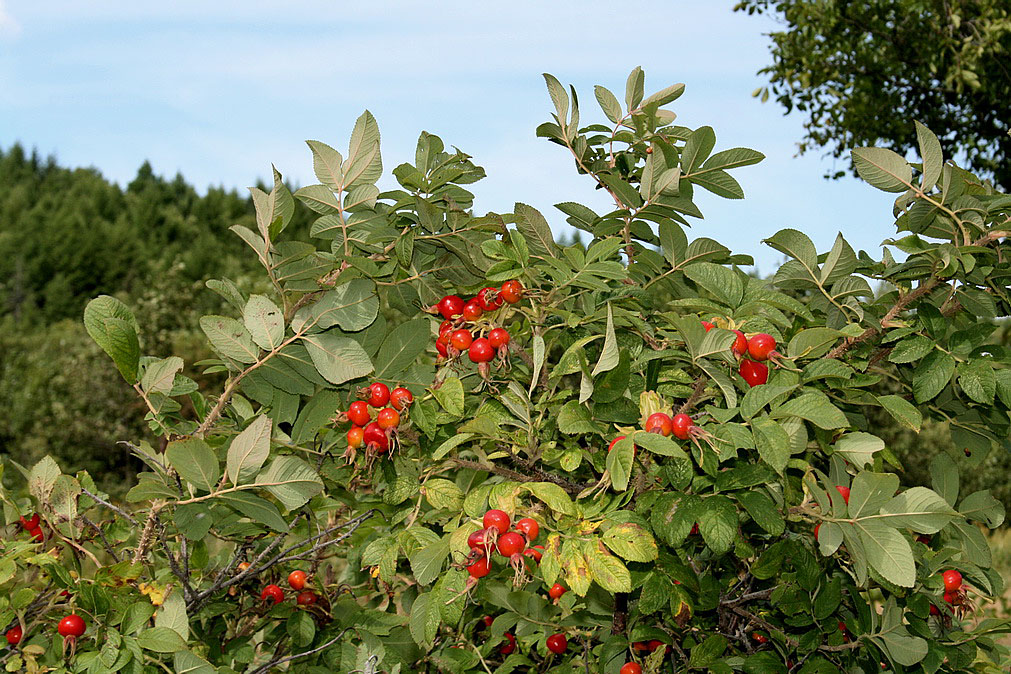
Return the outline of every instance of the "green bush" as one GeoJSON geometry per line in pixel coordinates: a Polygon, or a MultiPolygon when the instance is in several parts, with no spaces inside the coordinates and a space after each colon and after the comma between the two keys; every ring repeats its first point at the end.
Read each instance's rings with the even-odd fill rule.
{"type": "Polygon", "coordinates": [[[934,134],[917,125],[923,163],[913,164],[886,149],[853,150],[856,167],[872,186],[896,193],[902,263],[854,252],[842,237],[820,255],[809,237],[787,228],[767,243],[789,257],[769,284],[738,269],[752,260],[704,236],[689,241],[684,226],[698,217],[697,187],[727,198],[744,197],[731,171],[763,160],[746,147],[715,151],[715,131],[676,126],[668,110],[684,89],[680,84],[645,97],[642,70],[630,74],[623,106],[608,89],[595,90],[606,122],[582,125],[575,91],[546,76],[555,113],[538,134],[569,150],[579,171],[614,198],[614,210],[602,214],[570,202],[557,205],[588,243],[557,244],[545,218],[518,202],[513,213],[475,215],[469,186],[485,173],[461,152],[421,134],[413,163],[393,170],[399,187],[383,194],[375,186],[383,171],[377,122],[367,112],[356,121],[346,155],[319,141],[309,141],[320,185],[255,191],[256,228],[234,228],[262,264],[266,291],[251,293],[226,279],[209,284],[228,304],[199,318],[213,354],[184,372],[227,377],[215,396],[184,374],[183,359],[162,352],[149,356],[146,323],[126,303],[103,294],[85,308],[84,325],[143,403],[155,443],[134,442],[134,455],[145,467],[122,502],[114,503],[85,473],[67,474],[47,456],[28,469],[11,463],[28,485],[1,493],[9,526],[0,552],[0,620],[16,647],[5,656],[9,670],[203,673],[415,672],[1005,672],[1011,661],[997,639],[1011,629],[1008,620],[975,620],[973,610],[1004,593],[983,530],[1004,522],[1004,507],[986,492],[969,493],[954,456],[934,457],[927,486],[900,487],[896,460],[876,431],[879,415],[918,432],[926,421],[948,420],[956,445],[983,454],[1008,440],[1011,354],[993,344],[994,320],[1011,310],[1003,289],[1009,271],[1007,232],[1011,198],[944,160],[934,134]],[[288,238],[298,199],[320,214],[309,228],[312,244],[288,238]]]}

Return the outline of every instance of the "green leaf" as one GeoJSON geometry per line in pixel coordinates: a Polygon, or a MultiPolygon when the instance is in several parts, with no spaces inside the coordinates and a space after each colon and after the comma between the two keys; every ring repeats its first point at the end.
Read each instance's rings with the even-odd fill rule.
{"type": "Polygon", "coordinates": [[[815,327],[802,330],[796,333],[787,346],[786,353],[791,359],[808,358],[818,358],[826,354],[835,343],[844,334],[837,330],[824,327],[815,327]]]}
{"type": "Polygon", "coordinates": [[[514,207],[516,218],[516,226],[518,230],[524,237],[532,255],[543,257],[557,257],[557,246],[554,240],[550,227],[543,215],[532,206],[517,202],[514,207]]]}
{"type": "Polygon", "coordinates": [[[449,537],[419,548],[410,555],[409,560],[415,580],[422,586],[429,585],[437,579],[442,570],[443,564],[450,554],[449,537]]]}
{"type": "Polygon", "coordinates": [[[372,114],[367,109],[356,121],[349,144],[348,156],[342,166],[344,189],[349,189],[361,184],[373,184],[382,176],[382,164],[380,148],[380,134],[377,122],[372,114]]]}
{"type": "Polygon", "coordinates": [[[286,632],[291,638],[294,645],[300,648],[303,648],[311,644],[316,635],[316,627],[315,622],[310,614],[304,611],[296,611],[286,622],[286,632]]]}
{"type": "Polygon", "coordinates": [[[646,97],[639,107],[644,108],[654,105],[659,108],[672,102],[678,98],[684,93],[685,87],[684,83],[679,83],[667,87],[646,97]]]}
{"type": "Polygon", "coordinates": [[[745,196],[743,189],[736,179],[727,172],[720,170],[707,170],[703,173],[693,175],[688,179],[693,183],[717,195],[727,199],[743,199],[745,196]]]}
{"type": "Polygon", "coordinates": [[[638,107],[642,101],[644,93],[644,73],[640,66],[636,66],[629,75],[626,82],[626,92],[625,99],[627,107],[627,111],[631,112],[638,107]]]}
{"type": "Polygon", "coordinates": [[[323,215],[335,215],[339,216],[341,212],[341,206],[332,190],[337,188],[331,188],[321,184],[303,186],[295,192],[294,196],[312,210],[323,215]]]}
{"type": "Polygon", "coordinates": [[[189,639],[190,633],[186,604],[181,587],[174,587],[167,596],[155,616],[155,626],[167,628],[173,630],[185,641],[189,639]]]}
{"type": "Polygon", "coordinates": [[[923,403],[936,397],[950,382],[956,366],[954,358],[949,354],[939,351],[934,351],[921,361],[914,371],[912,385],[915,402],[923,403]]]}
{"type": "Polygon", "coordinates": [[[593,580],[604,589],[610,592],[630,592],[632,588],[630,574],[626,566],[616,557],[610,554],[599,541],[592,540],[586,542],[584,550],[585,561],[593,580]]]}
{"type": "Polygon", "coordinates": [[[273,350],[282,344],[284,333],[284,324],[282,312],[271,300],[261,295],[251,295],[248,300],[243,311],[243,322],[253,340],[258,346],[267,351],[273,350]]]}
{"type": "Polygon", "coordinates": [[[375,285],[371,280],[358,278],[323,293],[317,301],[298,310],[292,320],[292,328],[297,331],[306,331],[310,328],[325,330],[335,325],[348,332],[363,330],[374,322],[378,313],[379,301],[375,291],[375,285]]]}
{"type": "Polygon", "coordinates": [[[720,555],[730,550],[737,535],[738,529],[738,520],[736,508],[731,500],[721,495],[715,495],[707,498],[702,501],[698,522],[700,532],[705,543],[715,554],[720,555]]]}
{"type": "Polygon", "coordinates": [[[617,123],[622,116],[622,109],[619,102],[613,93],[599,85],[595,85],[594,90],[596,99],[605,115],[612,123],[617,123]]]}
{"type": "Polygon", "coordinates": [[[257,473],[263,465],[269,454],[272,425],[271,419],[266,416],[259,416],[232,440],[228,450],[226,464],[226,474],[235,486],[250,481],[257,473]]]}
{"type": "Polygon", "coordinates": [[[438,460],[444,457],[451,451],[460,445],[465,443],[471,439],[474,435],[473,433],[458,433],[441,444],[431,455],[432,460],[438,460]]]}
{"type": "Polygon", "coordinates": [[[257,361],[260,351],[245,326],[237,320],[223,316],[210,315],[200,318],[200,326],[217,352],[226,357],[241,363],[250,364],[257,361]]]}
{"type": "Polygon", "coordinates": [[[818,278],[817,250],[809,237],[800,231],[792,229],[783,229],[764,241],[768,245],[798,261],[812,281],[818,278]]]}
{"type": "Polygon", "coordinates": [[[394,379],[409,368],[425,350],[430,345],[430,322],[424,319],[416,319],[402,323],[394,328],[388,333],[379,349],[376,359],[379,366],[376,372],[376,378],[380,380],[394,379]]]}
{"type": "Polygon", "coordinates": [[[782,514],[776,507],[771,498],[761,491],[738,491],[735,496],[755,522],[768,533],[774,536],[781,536],[785,529],[785,522],[782,514]]]}
{"type": "Polygon", "coordinates": [[[840,409],[833,404],[824,394],[811,392],[790,400],[773,411],[772,416],[776,418],[795,416],[810,422],[819,427],[828,430],[847,427],[849,424],[845,416],[840,409]]]}
{"type": "Polygon", "coordinates": [[[463,493],[455,483],[445,479],[430,479],[424,484],[423,489],[426,499],[433,508],[438,508],[454,510],[458,510],[462,507],[463,499],[463,493]]]}
{"type": "Polygon", "coordinates": [[[912,335],[896,343],[889,354],[888,361],[896,363],[909,363],[919,360],[931,352],[934,348],[934,343],[929,339],[922,335],[912,335]]]}
{"type": "Polygon", "coordinates": [[[434,396],[446,412],[455,417],[462,417],[465,411],[464,404],[464,394],[463,385],[460,379],[456,377],[451,376],[446,378],[438,388],[434,388],[432,392],[434,396]]]}
{"type": "Polygon", "coordinates": [[[119,626],[120,632],[125,635],[131,635],[147,625],[154,613],[155,608],[148,600],[136,602],[130,605],[124,613],[123,618],[119,626]]]}
{"type": "Polygon", "coordinates": [[[627,490],[634,459],[634,448],[632,438],[626,437],[616,443],[606,457],[606,468],[609,473],[612,484],[615,490],[620,492],[627,490]]]}
{"type": "Polygon", "coordinates": [[[590,413],[586,406],[581,404],[575,400],[570,400],[559,410],[557,418],[558,427],[561,432],[567,434],[575,434],[596,433],[598,430],[593,421],[590,413]]]}
{"type": "Polygon", "coordinates": [[[640,430],[633,433],[630,440],[640,447],[654,454],[665,456],[674,457],[678,459],[687,460],[688,456],[676,442],[672,439],[656,433],[650,433],[640,430]]]}
{"type": "Polygon", "coordinates": [[[436,593],[432,592],[418,594],[410,610],[409,626],[412,637],[417,644],[424,646],[432,643],[436,636],[441,619],[441,615],[436,593]]]}
{"type": "Polygon", "coordinates": [[[606,546],[616,554],[629,561],[648,562],[655,560],[658,556],[658,549],[655,541],[649,531],[635,523],[623,523],[610,528],[602,535],[601,539],[606,546]]]}
{"type": "Polygon", "coordinates": [[[103,295],[90,301],[84,310],[84,324],[89,335],[112,359],[125,380],[132,385],[137,381],[140,354],[138,337],[139,329],[134,315],[126,305],[111,296],[103,295]]]}
{"type": "Polygon", "coordinates": [[[876,514],[882,506],[892,498],[899,486],[899,477],[893,473],[875,473],[867,471],[863,471],[854,478],[852,483],[848,505],[848,510],[851,517],[856,518],[870,516],[876,514]]]}
{"type": "Polygon", "coordinates": [[[959,492],[959,474],[958,467],[947,453],[939,453],[931,460],[930,467],[931,480],[933,489],[952,507],[956,504],[959,492]]]}
{"type": "Polygon", "coordinates": [[[873,463],[874,454],[884,449],[885,445],[883,440],[871,434],[862,432],[844,434],[835,444],[834,453],[841,455],[853,464],[856,468],[861,469],[867,464],[873,463]]]}
{"type": "Polygon", "coordinates": [[[890,526],[900,528],[908,528],[920,533],[933,534],[937,532],[959,516],[944,499],[933,491],[925,487],[913,487],[895,496],[881,508],[880,513],[884,522],[890,526]]]}
{"type": "Polygon", "coordinates": [[[937,137],[932,131],[918,121],[914,121],[922,163],[923,173],[920,189],[924,192],[929,192],[937,182],[941,175],[943,166],[943,155],[941,146],[937,137]]]}
{"type": "Polygon", "coordinates": [[[745,394],[740,403],[740,414],[742,419],[746,421],[753,417],[766,406],[780,396],[785,394],[793,390],[796,386],[778,386],[770,384],[766,385],[751,387],[745,394]]]}
{"type": "Polygon", "coordinates": [[[740,147],[724,150],[714,154],[703,164],[702,168],[706,170],[713,169],[725,170],[760,163],[765,157],[765,155],[755,150],[740,147]]]}
{"type": "Polygon", "coordinates": [[[895,395],[887,395],[885,396],[875,396],[878,403],[897,421],[904,426],[918,433],[922,424],[922,413],[914,406],[902,397],[895,395]]]}
{"type": "Polygon", "coordinates": [[[336,192],[341,190],[344,182],[341,166],[343,160],[341,154],[336,150],[323,142],[312,140],[306,141],[313,155],[313,167],[318,180],[332,190],[336,192]]]}
{"type": "Polygon", "coordinates": [[[152,627],[145,630],[138,635],[137,642],[143,649],[159,653],[172,653],[186,649],[186,643],[179,634],[175,631],[166,627],[152,627]]]}
{"type": "Polygon", "coordinates": [[[373,371],[373,366],[367,354],[357,341],[337,334],[329,333],[321,333],[302,337],[303,341],[312,361],[320,375],[333,384],[341,384],[352,379],[365,376],[373,371]]]}
{"type": "Polygon", "coordinates": [[[563,488],[556,484],[548,482],[530,482],[522,485],[534,496],[545,503],[552,511],[566,515],[575,516],[577,511],[571,499],[563,488]]]}
{"type": "Polygon", "coordinates": [[[722,635],[714,635],[707,638],[702,642],[692,648],[689,661],[689,668],[704,668],[711,665],[723,654],[727,647],[727,641],[722,635]]]}
{"type": "Polygon", "coordinates": [[[680,167],[684,175],[693,173],[709,156],[715,145],[716,138],[714,130],[708,126],[702,126],[691,133],[682,151],[680,161],[680,167]]]}
{"type": "Polygon", "coordinates": [[[197,488],[209,492],[214,489],[220,476],[220,469],[218,460],[213,451],[201,438],[188,438],[169,443],[166,452],[166,458],[183,479],[197,488]]]}
{"type": "Polygon", "coordinates": [[[620,356],[614,329],[611,303],[607,303],[607,318],[605,332],[605,341],[599,358],[591,374],[595,377],[600,374],[614,369],[618,364],[620,356]]]}
{"type": "Polygon", "coordinates": [[[278,456],[257,476],[257,483],[265,488],[272,494],[289,510],[293,510],[302,506],[311,498],[323,490],[323,484],[316,472],[303,460],[293,456],[278,456]]]}
{"type": "Polygon", "coordinates": [[[789,460],[790,454],[790,438],[785,429],[778,423],[766,417],[762,417],[752,421],[752,425],[756,448],[763,461],[782,475],[789,460]]]}
{"type": "Polygon", "coordinates": [[[998,528],[1005,520],[1005,509],[1003,504],[992,496],[989,490],[982,490],[973,493],[966,497],[959,505],[959,512],[967,518],[984,523],[991,529],[998,528]]]}
{"type": "Polygon", "coordinates": [[[962,390],[969,398],[978,403],[989,405],[993,403],[996,392],[996,377],[992,364],[986,359],[975,359],[958,366],[958,383],[962,390]]]}
{"type": "Polygon", "coordinates": [[[744,285],[738,274],[724,266],[708,262],[699,262],[688,266],[684,270],[685,275],[698,285],[712,294],[730,307],[737,307],[741,302],[744,290],[744,285]]]}
{"type": "Polygon", "coordinates": [[[141,382],[142,389],[148,393],[160,393],[168,395],[172,390],[176,374],[182,370],[184,363],[181,358],[175,356],[151,362],[146,366],[141,382]]]}
{"type": "Polygon", "coordinates": [[[215,500],[223,502],[251,520],[257,523],[279,532],[287,532],[289,528],[288,524],[273,503],[250,493],[246,491],[237,491],[218,495],[215,500]]]}
{"type": "Polygon", "coordinates": [[[916,574],[914,559],[909,542],[902,533],[882,522],[875,520],[861,520],[856,523],[868,564],[886,580],[902,587],[911,587],[915,584],[916,574]]]}
{"type": "Polygon", "coordinates": [[[884,148],[869,147],[855,149],[851,151],[854,166],[861,178],[873,186],[883,191],[890,192],[903,192],[911,186],[912,178],[912,169],[903,157],[892,151],[884,148]]]}

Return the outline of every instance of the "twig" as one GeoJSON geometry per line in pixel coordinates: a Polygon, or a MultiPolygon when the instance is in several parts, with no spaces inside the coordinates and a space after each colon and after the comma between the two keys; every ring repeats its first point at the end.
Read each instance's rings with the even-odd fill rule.
{"type": "Polygon", "coordinates": [[[114,549],[111,546],[101,528],[89,518],[82,514],[80,517],[83,522],[94,529],[101,539],[106,552],[111,556],[114,562],[118,563],[120,560],[114,549]]]}
{"type": "MultiPolygon", "coordinates": [[[[521,482],[534,482],[545,481],[544,478],[527,475],[510,469],[501,467],[496,465],[461,459],[451,459],[452,462],[460,467],[481,471],[488,472],[515,480],[521,482]]],[[[573,494],[579,494],[585,487],[557,478],[549,481],[561,486],[566,491],[573,494]]]]}
{"type": "Polygon", "coordinates": [[[685,414],[689,412],[699,400],[704,392],[708,381],[707,377],[704,375],[701,375],[695,380],[692,394],[689,397],[678,410],[678,414],[685,414]]]}
{"type": "Polygon", "coordinates": [[[99,504],[104,506],[122,516],[135,526],[139,524],[137,520],[131,515],[119,507],[99,497],[83,487],[81,487],[81,492],[99,504]]]}
{"type": "Polygon", "coordinates": [[[247,674],[262,674],[269,671],[273,668],[295,660],[315,654],[331,646],[341,639],[346,633],[355,628],[346,628],[334,638],[322,645],[314,649],[282,658],[272,660],[247,674]]]}

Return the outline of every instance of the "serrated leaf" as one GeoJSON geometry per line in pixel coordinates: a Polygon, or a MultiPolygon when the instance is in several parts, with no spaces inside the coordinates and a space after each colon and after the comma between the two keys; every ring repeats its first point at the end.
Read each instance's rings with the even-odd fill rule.
{"type": "Polygon", "coordinates": [[[335,325],[347,332],[363,330],[374,322],[378,313],[379,301],[375,291],[375,284],[369,279],[354,279],[349,282],[327,291],[321,295],[317,301],[298,310],[292,320],[292,328],[297,331],[306,331],[311,328],[325,330],[335,325]]]}
{"type": "Polygon", "coordinates": [[[918,433],[920,430],[922,422],[922,413],[911,403],[899,396],[895,395],[888,395],[884,396],[874,396],[878,402],[896,421],[905,426],[918,433]]]}
{"type": "Polygon", "coordinates": [[[237,320],[223,316],[210,315],[200,318],[200,326],[211,343],[212,347],[222,355],[240,363],[249,364],[256,362],[260,351],[245,326],[237,320]]]}
{"type": "Polygon", "coordinates": [[[257,476],[257,484],[261,485],[277,498],[289,510],[293,510],[302,506],[311,498],[323,490],[323,484],[316,472],[303,460],[293,456],[278,456],[257,476]]]}
{"type": "Polygon", "coordinates": [[[150,363],[146,366],[141,382],[142,389],[148,393],[156,393],[169,394],[172,390],[176,374],[182,370],[184,363],[181,358],[174,356],[150,363]]]}
{"type": "Polygon", "coordinates": [[[872,186],[887,192],[903,192],[911,186],[912,176],[912,169],[903,157],[892,151],[884,148],[869,147],[851,150],[854,166],[861,177],[872,186]]]}
{"type": "Polygon", "coordinates": [[[367,354],[358,341],[330,332],[303,336],[302,340],[314,365],[321,376],[333,384],[341,384],[352,379],[365,376],[373,371],[373,366],[367,354]]]}
{"type": "Polygon", "coordinates": [[[955,371],[956,363],[953,357],[947,353],[939,351],[934,351],[921,361],[914,371],[912,386],[915,399],[917,403],[924,403],[936,397],[949,383],[955,371]]]}
{"type": "Polygon", "coordinates": [[[269,454],[272,423],[270,418],[266,416],[259,416],[234,438],[228,450],[226,464],[226,473],[233,484],[237,485],[245,483],[252,479],[264,464],[269,454]]]}
{"type": "Polygon", "coordinates": [[[217,457],[207,444],[200,438],[187,438],[186,439],[170,442],[166,450],[166,457],[169,462],[182,478],[195,487],[209,492],[214,489],[220,476],[220,469],[217,457]]]}
{"type": "Polygon", "coordinates": [[[649,562],[655,560],[658,555],[658,548],[652,535],[645,528],[633,523],[623,523],[612,527],[605,531],[601,538],[602,542],[613,552],[626,560],[640,562],[649,562]]]}
{"type": "Polygon", "coordinates": [[[632,588],[631,581],[631,576],[626,566],[616,557],[610,554],[598,540],[587,541],[584,549],[586,565],[593,580],[604,589],[610,592],[630,592],[632,588]]]}

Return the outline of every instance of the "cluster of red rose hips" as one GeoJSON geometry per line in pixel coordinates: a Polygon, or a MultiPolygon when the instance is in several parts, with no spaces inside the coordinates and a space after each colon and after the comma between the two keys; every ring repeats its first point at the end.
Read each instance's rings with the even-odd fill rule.
{"type": "MultiPolygon", "coordinates": [[[[765,362],[771,360],[775,363],[780,355],[776,352],[777,343],[774,337],[766,333],[757,333],[749,339],[741,330],[733,329],[737,337],[731,346],[731,351],[741,360],[738,371],[742,378],[752,387],[766,383],[768,379],[768,366],[765,362]]],[[[708,321],[702,321],[703,326],[708,333],[715,325],[708,321]]]]}
{"type": "MultiPolygon", "coordinates": [[[[64,644],[73,644],[76,639],[85,633],[87,626],[83,618],[76,614],[69,614],[60,620],[57,626],[57,631],[64,639],[64,644]]],[[[9,645],[14,646],[18,645],[24,636],[23,629],[20,625],[15,625],[5,633],[6,639],[9,645]]]]}
{"type": "MultiPolygon", "coordinates": [[[[961,609],[967,604],[968,600],[966,592],[963,586],[963,581],[961,573],[956,570],[951,569],[943,572],[942,577],[944,588],[943,601],[953,608],[951,610],[961,609]]],[[[930,615],[938,615],[940,612],[936,606],[930,605],[930,615]]]]}
{"type": "Polygon", "coordinates": [[[347,455],[349,462],[354,461],[355,451],[363,446],[373,454],[391,450],[391,442],[401,421],[401,412],[405,411],[413,401],[413,396],[408,389],[400,387],[395,388],[391,391],[385,383],[375,382],[359,391],[362,399],[350,403],[348,410],[338,417],[338,420],[348,420],[353,424],[347,433],[348,451],[347,455]],[[379,410],[373,422],[370,407],[379,410]]]}
{"type": "Polygon", "coordinates": [[[470,361],[478,364],[482,372],[486,371],[487,365],[497,354],[504,358],[511,337],[506,329],[481,320],[484,314],[499,310],[505,303],[516,304],[523,298],[524,288],[518,280],[508,280],[499,288],[488,287],[481,290],[473,299],[466,301],[456,295],[445,295],[430,311],[441,315],[444,319],[439,329],[439,335],[436,341],[436,348],[440,357],[454,359],[466,351],[470,361]]]}
{"type": "Polygon", "coordinates": [[[490,509],[483,516],[483,528],[469,535],[467,542],[471,552],[466,561],[466,567],[473,583],[489,574],[491,570],[491,554],[493,550],[507,558],[518,574],[524,569],[524,556],[538,563],[542,559],[544,547],[539,545],[529,547],[539,534],[539,525],[537,521],[528,517],[523,518],[512,524],[510,516],[504,511],[497,509],[490,509]]]}
{"type": "Polygon", "coordinates": [[[30,518],[20,517],[20,524],[23,530],[27,532],[36,542],[41,543],[44,541],[45,536],[42,527],[40,517],[36,512],[30,518]]]}
{"type": "MultiPolygon", "coordinates": [[[[677,439],[695,441],[700,439],[708,441],[712,436],[702,428],[696,425],[692,417],[687,414],[681,413],[671,416],[662,412],[657,412],[648,417],[643,427],[646,432],[658,434],[668,437],[673,434],[677,439]]],[[[611,451],[617,442],[618,442],[627,436],[621,435],[616,437],[609,443],[607,451],[611,451]]]]}
{"type": "MultiPolygon", "coordinates": [[[[319,599],[318,595],[310,590],[305,590],[307,575],[304,571],[296,570],[289,574],[287,581],[292,590],[297,591],[296,604],[306,607],[315,605],[319,599]]],[[[268,603],[272,606],[281,603],[284,599],[284,592],[281,587],[275,584],[268,584],[263,589],[260,596],[262,602],[268,603]]],[[[240,572],[245,570],[250,565],[247,561],[238,566],[240,572]]]]}

